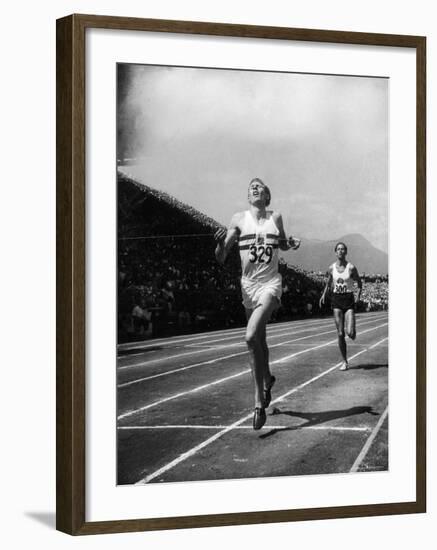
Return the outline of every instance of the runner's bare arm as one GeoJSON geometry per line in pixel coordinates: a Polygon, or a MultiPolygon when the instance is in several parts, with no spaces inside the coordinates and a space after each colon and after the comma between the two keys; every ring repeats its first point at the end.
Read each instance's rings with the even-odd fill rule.
{"type": "Polygon", "coordinates": [[[326,294],[331,287],[333,279],[332,274],[331,267],[329,267],[327,274],[327,280],[323,291],[319,301],[319,306],[320,308],[324,305],[326,296],[326,294]]]}
{"type": "Polygon", "coordinates": [[[214,237],[217,243],[215,251],[215,255],[217,260],[220,264],[224,264],[229,252],[236,241],[238,237],[240,232],[239,223],[241,219],[242,213],[236,213],[232,218],[229,226],[227,230],[223,228],[218,229],[215,234],[214,237]]]}
{"type": "Polygon", "coordinates": [[[358,287],[358,291],[356,299],[356,302],[359,302],[360,300],[362,289],[362,281],[359,275],[357,268],[353,264],[351,271],[351,276],[353,280],[357,282],[358,287]]]}
{"type": "Polygon", "coordinates": [[[285,233],[282,216],[279,212],[273,212],[272,215],[274,221],[279,231],[279,248],[285,251],[290,249],[297,250],[299,247],[301,242],[299,238],[294,238],[290,235],[287,239],[285,233]]]}

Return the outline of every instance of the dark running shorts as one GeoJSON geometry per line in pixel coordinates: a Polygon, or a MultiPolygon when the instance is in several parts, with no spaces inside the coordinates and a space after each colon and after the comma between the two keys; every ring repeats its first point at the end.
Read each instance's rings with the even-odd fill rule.
{"type": "Polygon", "coordinates": [[[340,309],[344,312],[350,309],[355,309],[354,293],[338,294],[340,293],[331,293],[331,305],[332,309],[340,309]]]}

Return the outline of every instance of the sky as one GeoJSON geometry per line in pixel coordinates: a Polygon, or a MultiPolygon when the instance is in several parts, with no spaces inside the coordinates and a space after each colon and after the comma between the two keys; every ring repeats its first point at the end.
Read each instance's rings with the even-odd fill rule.
{"type": "Polygon", "coordinates": [[[119,80],[117,116],[118,138],[118,159],[136,159],[122,170],[148,185],[167,192],[224,224],[228,224],[234,212],[247,208],[247,188],[251,178],[260,177],[269,187],[272,194],[271,208],[282,213],[287,234],[313,239],[334,239],[350,233],[360,233],[378,248],[388,251],[388,79],[360,77],[141,65],[118,65],[119,80]]]}

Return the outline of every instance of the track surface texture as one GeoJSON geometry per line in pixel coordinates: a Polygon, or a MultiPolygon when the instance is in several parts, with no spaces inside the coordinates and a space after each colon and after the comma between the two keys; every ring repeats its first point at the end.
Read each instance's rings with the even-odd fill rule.
{"type": "Polygon", "coordinates": [[[348,340],[349,371],[339,371],[341,358],[333,318],[327,318],[269,324],[267,330],[271,369],[276,378],[265,426],[259,431],[252,430],[253,386],[243,328],[152,340],[119,346],[117,364],[117,428],[118,484],[129,484],[343,473],[361,471],[382,471],[388,468],[388,312],[357,314],[357,339],[353,342],[348,340]]]}

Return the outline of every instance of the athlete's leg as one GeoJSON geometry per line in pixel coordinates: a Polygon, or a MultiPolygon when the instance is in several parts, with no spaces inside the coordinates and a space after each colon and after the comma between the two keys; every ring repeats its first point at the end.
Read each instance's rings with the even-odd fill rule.
{"type": "Polygon", "coordinates": [[[264,376],[264,389],[269,388],[272,382],[272,377],[269,364],[269,351],[266,339],[266,326],[265,324],[260,333],[260,337],[264,356],[263,364],[264,368],[263,372],[264,376]]]}
{"type": "Polygon", "coordinates": [[[271,376],[268,364],[268,351],[265,334],[266,330],[266,325],[273,311],[277,306],[277,298],[267,293],[263,298],[262,302],[254,310],[246,310],[248,321],[246,332],[246,340],[253,377],[255,390],[255,407],[264,408],[264,403],[263,396],[264,388],[270,384],[271,380],[271,376]]]}
{"type": "Polygon", "coordinates": [[[355,340],[356,336],[355,316],[355,312],[353,308],[349,309],[345,312],[345,322],[346,332],[347,336],[353,340],[355,340]]]}
{"type": "Polygon", "coordinates": [[[347,347],[345,339],[344,320],[344,312],[338,308],[334,308],[333,312],[334,316],[335,323],[337,328],[338,339],[338,343],[341,355],[343,359],[343,364],[341,367],[342,370],[346,370],[347,366],[347,347]]]}

